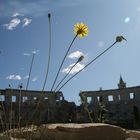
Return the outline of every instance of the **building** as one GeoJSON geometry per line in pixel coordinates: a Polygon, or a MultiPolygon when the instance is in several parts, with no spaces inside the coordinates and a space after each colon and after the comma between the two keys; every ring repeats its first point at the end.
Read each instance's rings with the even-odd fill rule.
{"type": "Polygon", "coordinates": [[[0,90],[0,114],[1,128],[8,129],[16,127],[26,126],[32,124],[39,125],[45,123],[66,123],[71,122],[76,123],[99,122],[103,122],[118,125],[127,128],[140,128],[140,86],[132,87],[126,87],[126,83],[124,82],[122,77],[120,75],[120,80],[118,84],[118,89],[114,89],[104,90],[101,88],[97,91],[81,91],[79,95],[81,99],[81,106],[76,106],[74,102],[69,102],[65,100],[62,92],[38,91],[27,90],[23,90],[21,86],[19,89],[11,89],[11,88],[0,90]]]}
{"type": "MultiPolygon", "coordinates": [[[[86,105],[90,113],[92,113],[93,118],[94,122],[98,122],[103,121],[108,123],[113,124],[119,125],[124,127],[128,127],[132,128],[132,127],[136,128],[140,127],[140,113],[139,115],[140,109],[140,86],[132,87],[126,87],[126,83],[123,80],[121,76],[120,75],[120,80],[118,85],[118,89],[103,90],[101,89],[98,91],[84,91],[80,92],[79,96],[80,96],[82,104],[80,105],[84,107],[86,105]],[[102,115],[101,113],[102,110],[102,115]]],[[[85,119],[86,119],[89,117],[87,116],[85,119]]]]}
{"type": "Polygon", "coordinates": [[[23,90],[22,88],[16,89],[12,89],[8,89],[0,90],[0,114],[1,128],[6,126],[11,127],[25,126],[26,125],[33,124],[37,125],[45,123],[63,123],[67,122],[72,119],[74,119],[73,115],[75,110],[76,106],[74,102],[69,102],[64,99],[63,94],[62,92],[45,92],[28,90],[23,90]]]}

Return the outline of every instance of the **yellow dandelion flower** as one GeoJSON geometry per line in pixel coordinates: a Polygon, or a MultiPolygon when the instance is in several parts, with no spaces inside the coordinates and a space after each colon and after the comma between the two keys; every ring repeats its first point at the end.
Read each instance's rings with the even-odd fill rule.
{"type": "Polygon", "coordinates": [[[80,23],[76,23],[78,24],[74,25],[74,32],[78,37],[82,38],[86,36],[87,36],[89,31],[87,26],[83,23],[82,22],[80,23]]]}

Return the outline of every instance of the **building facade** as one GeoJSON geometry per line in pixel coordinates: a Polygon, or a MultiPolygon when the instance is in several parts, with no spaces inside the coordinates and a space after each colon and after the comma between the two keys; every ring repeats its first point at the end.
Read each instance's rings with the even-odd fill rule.
{"type": "Polygon", "coordinates": [[[46,92],[27,90],[23,90],[22,87],[18,89],[11,89],[11,88],[0,90],[0,120],[1,128],[10,127],[26,126],[32,124],[38,125],[45,123],[66,123],[71,122],[76,123],[99,122],[103,122],[117,125],[130,128],[140,128],[140,86],[132,87],[126,87],[126,83],[123,80],[121,76],[118,86],[118,89],[114,89],[104,90],[101,89],[97,91],[81,91],[79,95],[81,99],[81,103],[79,107],[73,102],[69,102],[65,100],[62,92],[46,92]]]}
{"type": "Polygon", "coordinates": [[[0,90],[0,114],[1,128],[4,124],[3,128],[6,124],[9,128],[9,126],[14,127],[23,126],[33,124],[37,125],[45,123],[62,123],[68,122],[71,118],[75,119],[73,117],[76,106],[74,102],[69,102],[64,99],[63,94],[62,92],[46,92],[36,91],[17,89],[10,89],[0,90]]]}
{"type": "Polygon", "coordinates": [[[135,127],[135,128],[140,126],[140,113],[139,115],[140,109],[140,86],[132,87],[126,87],[126,83],[123,80],[121,76],[120,75],[120,80],[118,85],[118,89],[103,90],[101,89],[98,91],[81,91],[79,95],[83,104],[80,105],[83,106],[87,106],[89,111],[93,114],[92,115],[94,122],[98,122],[102,120],[98,120],[101,119],[108,123],[113,124],[114,124],[126,127],[135,127]],[[101,113],[102,110],[102,115],[101,113]],[[99,118],[102,117],[104,118],[99,118]]]}

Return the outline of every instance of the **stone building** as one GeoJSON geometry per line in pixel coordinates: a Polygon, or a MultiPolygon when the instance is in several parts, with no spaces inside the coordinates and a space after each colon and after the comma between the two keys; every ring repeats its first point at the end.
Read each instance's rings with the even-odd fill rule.
{"type": "Polygon", "coordinates": [[[118,89],[114,89],[104,90],[101,89],[97,91],[84,91],[80,92],[79,96],[81,97],[81,106],[76,106],[74,102],[69,102],[65,100],[62,92],[49,92],[51,91],[46,92],[27,90],[23,90],[22,87],[18,89],[11,89],[11,88],[0,90],[0,127],[2,128],[6,126],[14,127],[23,126],[27,125],[32,124],[38,125],[44,123],[66,123],[71,122],[75,123],[98,122],[104,122],[130,128],[140,128],[140,86],[132,87],[126,87],[126,83],[123,80],[121,76],[118,86],[118,89]]]}
{"type": "Polygon", "coordinates": [[[75,110],[76,106],[74,102],[69,102],[64,99],[63,94],[62,92],[55,92],[57,93],[51,92],[45,92],[28,90],[16,89],[10,89],[0,90],[0,117],[1,125],[8,125],[12,124],[12,127],[18,127],[18,125],[23,126],[31,124],[35,124],[50,123],[55,123],[68,122],[72,117],[74,120],[73,111],[75,110]]]}
{"type": "MultiPolygon", "coordinates": [[[[81,108],[83,105],[83,109],[84,111],[84,106],[87,106],[89,111],[92,115],[93,119],[94,122],[98,122],[101,121],[101,120],[99,120],[101,116],[100,117],[100,113],[102,110],[102,121],[112,124],[114,124],[126,127],[139,127],[140,129],[140,113],[139,115],[140,109],[140,86],[132,87],[126,87],[126,83],[123,80],[121,76],[120,75],[120,80],[118,85],[118,89],[103,90],[101,89],[98,91],[84,91],[80,92],[79,96],[80,96],[82,104],[81,103],[81,108]]],[[[88,116],[87,117],[83,119],[87,120],[88,116]]]]}

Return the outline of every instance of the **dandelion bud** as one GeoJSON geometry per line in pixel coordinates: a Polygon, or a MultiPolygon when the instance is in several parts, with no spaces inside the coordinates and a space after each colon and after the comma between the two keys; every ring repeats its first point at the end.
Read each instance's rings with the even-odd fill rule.
{"type": "Polygon", "coordinates": [[[48,17],[50,20],[51,16],[51,13],[48,13],[48,17]]]}
{"type": "Polygon", "coordinates": [[[81,62],[84,58],[83,54],[82,56],[80,56],[77,62],[81,62]]]}
{"type": "Polygon", "coordinates": [[[20,89],[24,88],[23,87],[22,82],[19,86],[20,89]]]}
{"type": "Polygon", "coordinates": [[[117,36],[116,38],[116,42],[121,42],[123,40],[128,41],[122,36],[117,36]]]}

